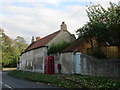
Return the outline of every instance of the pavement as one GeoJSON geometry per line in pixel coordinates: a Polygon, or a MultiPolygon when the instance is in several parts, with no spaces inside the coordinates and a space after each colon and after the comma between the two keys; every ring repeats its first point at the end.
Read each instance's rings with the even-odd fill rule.
{"type": "Polygon", "coordinates": [[[57,88],[59,87],[51,86],[50,86],[46,84],[42,84],[35,82],[24,80],[17,79],[9,76],[8,73],[9,72],[2,72],[2,80],[0,80],[0,87],[2,85],[3,90],[5,88],[13,89],[18,88],[27,88],[25,89],[30,88],[57,88]]]}

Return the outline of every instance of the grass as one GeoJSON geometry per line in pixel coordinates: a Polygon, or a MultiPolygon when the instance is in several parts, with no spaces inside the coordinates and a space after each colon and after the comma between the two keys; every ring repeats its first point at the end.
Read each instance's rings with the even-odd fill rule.
{"type": "Polygon", "coordinates": [[[59,87],[70,88],[119,88],[120,90],[120,79],[112,78],[101,77],[87,76],[80,75],[70,74],[57,74],[51,75],[43,74],[32,72],[27,72],[19,71],[15,70],[17,71],[12,71],[8,73],[9,75],[14,77],[16,78],[28,80],[41,83],[44,83],[57,86],[59,87]]]}

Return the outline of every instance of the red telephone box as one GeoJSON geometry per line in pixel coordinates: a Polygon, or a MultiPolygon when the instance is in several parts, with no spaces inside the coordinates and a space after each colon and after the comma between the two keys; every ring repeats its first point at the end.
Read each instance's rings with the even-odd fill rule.
{"type": "Polygon", "coordinates": [[[47,56],[46,59],[46,74],[53,74],[54,72],[54,56],[47,56]]]}

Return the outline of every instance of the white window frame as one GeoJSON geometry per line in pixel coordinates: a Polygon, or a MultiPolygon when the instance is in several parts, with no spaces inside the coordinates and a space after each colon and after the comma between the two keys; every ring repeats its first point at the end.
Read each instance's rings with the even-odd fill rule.
{"type": "Polygon", "coordinates": [[[29,64],[29,63],[30,62],[26,61],[28,67],[29,64]]]}
{"type": "Polygon", "coordinates": [[[31,61],[30,65],[33,66],[33,62],[31,61]]]}

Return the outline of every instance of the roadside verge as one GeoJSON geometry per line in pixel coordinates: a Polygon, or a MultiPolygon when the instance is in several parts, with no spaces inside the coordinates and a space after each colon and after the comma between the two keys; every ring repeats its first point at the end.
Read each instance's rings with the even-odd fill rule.
{"type": "Polygon", "coordinates": [[[51,75],[38,73],[33,72],[21,71],[15,70],[17,71],[12,71],[8,73],[10,76],[21,79],[33,81],[39,83],[44,83],[50,85],[52,85],[65,88],[119,88],[120,90],[120,79],[107,77],[102,77],[90,76],[86,76],[74,74],[55,74],[51,75]]]}

